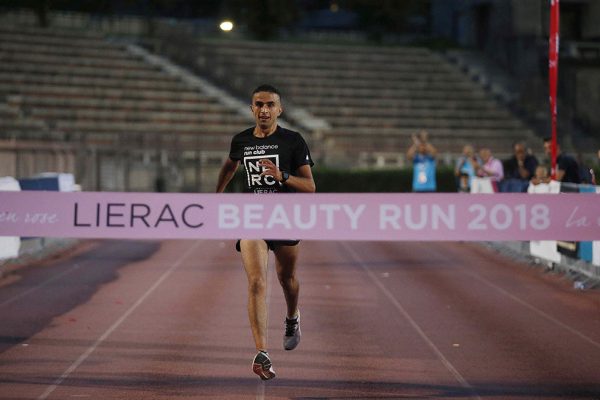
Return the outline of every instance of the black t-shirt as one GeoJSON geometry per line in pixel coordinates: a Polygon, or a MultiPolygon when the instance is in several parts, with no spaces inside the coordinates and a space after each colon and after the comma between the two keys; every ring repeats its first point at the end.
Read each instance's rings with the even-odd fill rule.
{"type": "Polygon", "coordinates": [[[294,176],[299,167],[305,165],[314,166],[307,144],[299,133],[278,126],[274,133],[264,138],[254,136],[254,126],[234,136],[232,140],[229,157],[235,161],[241,161],[244,167],[246,175],[245,184],[245,191],[257,193],[290,192],[295,191],[286,185],[278,183],[272,176],[260,177],[263,169],[258,163],[260,159],[270,159],[281,171],[285,171],[294,176]]]}
{"type": "Polygon", "coordinates": [[[581,183],[581,178],[579,172],[579,167],[577,161],[572,157],[568,155],[562,153],[557,157],[556,161],[558,169],[565,171],[564,178],[563,176],[562,182],[569,183],[574,183],[578,184],[581,183]]]}
{"type": "MultiPolygon", "coordinates": [[[[505,161],[504,166],[504,179],[523,179],[520,174],[519,169],[519,165],[516,156],[512,156],[511,158],[505,161]]],[[[529,173],[529,177],[525,179],[528,180],[535,176],[535,170],[538,165],[538,161],[536,157],[531,155],[526,155],[524,162],[524,167],[529,173]]]]}

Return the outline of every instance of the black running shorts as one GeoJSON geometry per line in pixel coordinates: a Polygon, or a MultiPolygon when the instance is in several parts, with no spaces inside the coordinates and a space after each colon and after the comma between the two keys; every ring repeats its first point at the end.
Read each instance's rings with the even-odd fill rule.
{"type": "MultiPolygon", "coordinates": [[[[267,244],[268,248],[273,251],[276,248],[280,246],[296,246],[301,241],[297,240],[264,240],[267,244]]],[[[238,240],[235,246],[237,251],[239,252],[241,251],[240,244],[240,240],[238,240]]]]}

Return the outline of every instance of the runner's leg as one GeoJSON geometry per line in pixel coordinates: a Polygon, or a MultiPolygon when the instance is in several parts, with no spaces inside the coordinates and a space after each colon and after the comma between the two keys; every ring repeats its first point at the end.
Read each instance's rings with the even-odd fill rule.
{"type": "Polygon", "coordinates": [[[296,277],[296,263],[298,255],[298,245],[292,246],[286,246],[284,245],[275,247],[274,252],[276,259],[276,268],[279,281],[282,287],[287,306],[287,317],[292,318],[295,316],[298,308],[299,290],[299,283],[296,277]]]}
{"type": "Polygon", "coordinates": [[[266,302],[267,288],[267,280],[268,248],[266,242],[262,240],[241,240],[240,245],[243,263],[248,279],[248,314],[252,332],[257,350],[267,350],[267,306],[266,302]]]}

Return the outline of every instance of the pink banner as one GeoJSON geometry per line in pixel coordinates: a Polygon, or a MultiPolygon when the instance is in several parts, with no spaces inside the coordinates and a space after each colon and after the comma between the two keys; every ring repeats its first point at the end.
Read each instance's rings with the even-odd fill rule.
{"type": "Polygon", "coordinates": [[[244,194],[182,194],[82,192],[0,192],[0,236],[157,239],[217,239],[262,238],[268,239],[448,241],[544,240],[600,240],[600,203],[597,196],[585,194],[534,195],[522,194],[353,194],[286,194],[266,195],[244,194]]]}

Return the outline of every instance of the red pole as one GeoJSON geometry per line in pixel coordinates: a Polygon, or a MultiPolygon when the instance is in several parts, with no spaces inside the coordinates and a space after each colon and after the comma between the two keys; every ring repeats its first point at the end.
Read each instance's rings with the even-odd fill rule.
{"type": "Polygon", "coordinates": [[[559,0],[550,0],[550,21],[549,44],[549,89],[550,99],[551,121],[551,135],[552,139],[551,146],[551,174],[552,180],[556,178],[557,137],[557,89],[558,67],[559,43],[559,0]]]}

